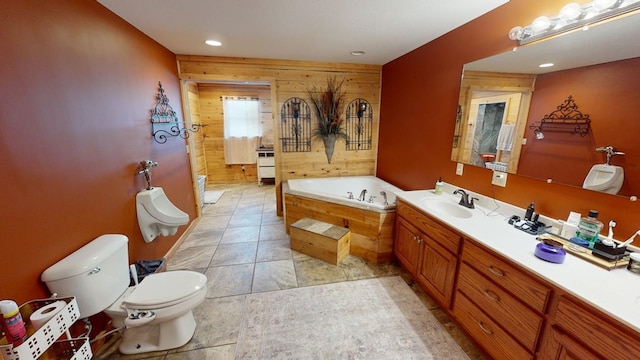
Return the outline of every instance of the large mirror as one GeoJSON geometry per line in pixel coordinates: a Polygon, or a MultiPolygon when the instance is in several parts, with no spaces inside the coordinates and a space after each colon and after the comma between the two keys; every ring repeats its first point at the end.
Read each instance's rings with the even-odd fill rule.
{"type": "MultiPolygon", "coordinates": [[[[465,64],[452,152],[453,161],[623,196],[640,195],[640,107],[637,105],[640,95],[640,12],[590,27],[587,31],[576,31],[535,43],[518,47],[513,51],[465,64]],[[587,186],[598,166],[608,161],[610,166],[604,170],[621,168],[623,173],[622,182],[617,171],[615,177],[620,186],[601,187],[587,186]],[[558,114],[574,120],[565,119],[552,121],[558,114]],[[554,63],[553,67],[538,67],[545,63],[554,63]]],[[[595,173],[596,177],[607,175],[603,173],[595,173]]]]}

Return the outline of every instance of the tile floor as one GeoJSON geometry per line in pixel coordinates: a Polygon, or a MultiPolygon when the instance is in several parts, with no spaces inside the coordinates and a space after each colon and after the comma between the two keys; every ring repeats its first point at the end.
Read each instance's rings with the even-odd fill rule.
{"type": "Polygon", "coordinates": [[[285,231],[283,218],[276,216],[275,186],[271,185],[259,186],[252,184],[209,186],[208,190],[225,190],[224,194],[216,204],[205,205],[203,215],[192,232],[167,264],[167,270],[187,269],[202,272],[208,277],[208,292],[206,300],[193,311],[198,325],[192,341],[180,348],[167,351],[125,356],[117,352],[117,336],[97,353],[94,359],[140,359],[163,360],[190,359],[234,359],[236,343],[247,293],[275,291],[291,288],[384,276],[402,275],[412,287],[423,302],[469,355],[470,359],[484,359],[481,354],[465,337],[440,309],[412,282],[407,274],[395,264],[373,264],[350,255],[337,267],[290,249],[288,236],[285,231]]]}

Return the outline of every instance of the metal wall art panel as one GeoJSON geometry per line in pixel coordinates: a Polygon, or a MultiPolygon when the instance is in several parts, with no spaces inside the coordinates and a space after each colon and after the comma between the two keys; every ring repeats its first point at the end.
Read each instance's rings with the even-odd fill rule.
{"type": "Polygon", "coordinates": [[[359,98],[354,100],[347,106],[346,113],[346,133],[348,137],[346,141],[346,146],[347,150],[370,150],[372,147],[372,128],[373,114],[371,106],[366,99],[359,98]]]}
{"type": "Polygon", "coordinates": [[[293,97],[284,102],[281,109],[280,138],[283,152],[311,152],[311,134],[312,130],[311,123],[311,115],[310,108],[306,101],[297,97],[293,97]]]}

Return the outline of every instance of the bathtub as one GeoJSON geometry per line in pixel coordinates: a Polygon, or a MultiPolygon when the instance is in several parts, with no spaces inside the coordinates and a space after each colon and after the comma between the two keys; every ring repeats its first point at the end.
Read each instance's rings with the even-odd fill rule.
{"type": "Polygon", "coordinates": [[[402,190],[374,176],[351,176],[349,177],[340,177],[301,179],[294,179],[288,180],[289,192],[301,196],[305,196],[336,203],[374,211],[395,211],[395,193],[402,190]],[[365,200],[361,202],[358,198],[362,190],[366,190],[365,200]],[[384,191],[387,197],[387,204],[384,203],[384,198],[380,193],[384,191]],[[349,199],[351,193],[353,199],[349,199]],[[369,200],[372,195],[373,197],[372,201],[369,200]]]}
{"type": "Polygon", "coordinates": [[[302,218],[306,217],[351,229],[351,234],[350,254],[378,263],[393,260],[393,228],[395,220],[395,193],[402,190],[374,176],[351,176],[343,177],[291,179],[283,183],[284,207],[286,227],[288,233],[290,225],[302,218]],[[366,188],[365,201],[357,200],[359,196],[366,188]],[[387,204],[384,203],[384,197],[380,194],[383,190],[387,196],[387,204]],[[349,198],[349,192],[353,193],[353,199],[349,198]]]}

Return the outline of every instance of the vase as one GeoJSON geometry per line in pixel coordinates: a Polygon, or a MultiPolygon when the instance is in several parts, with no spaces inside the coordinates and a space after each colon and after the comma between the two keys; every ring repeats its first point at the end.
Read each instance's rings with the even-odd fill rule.
{"type": "Polygon", "coordinates": [[[332,135],[326,135],[328,136],[323,136],[323,140],[325,148],[325,152],[328,160],[329,165],[331,162],[332,156],[334,152],[335,144],[337,137],[338,136],[332,135]]]}

